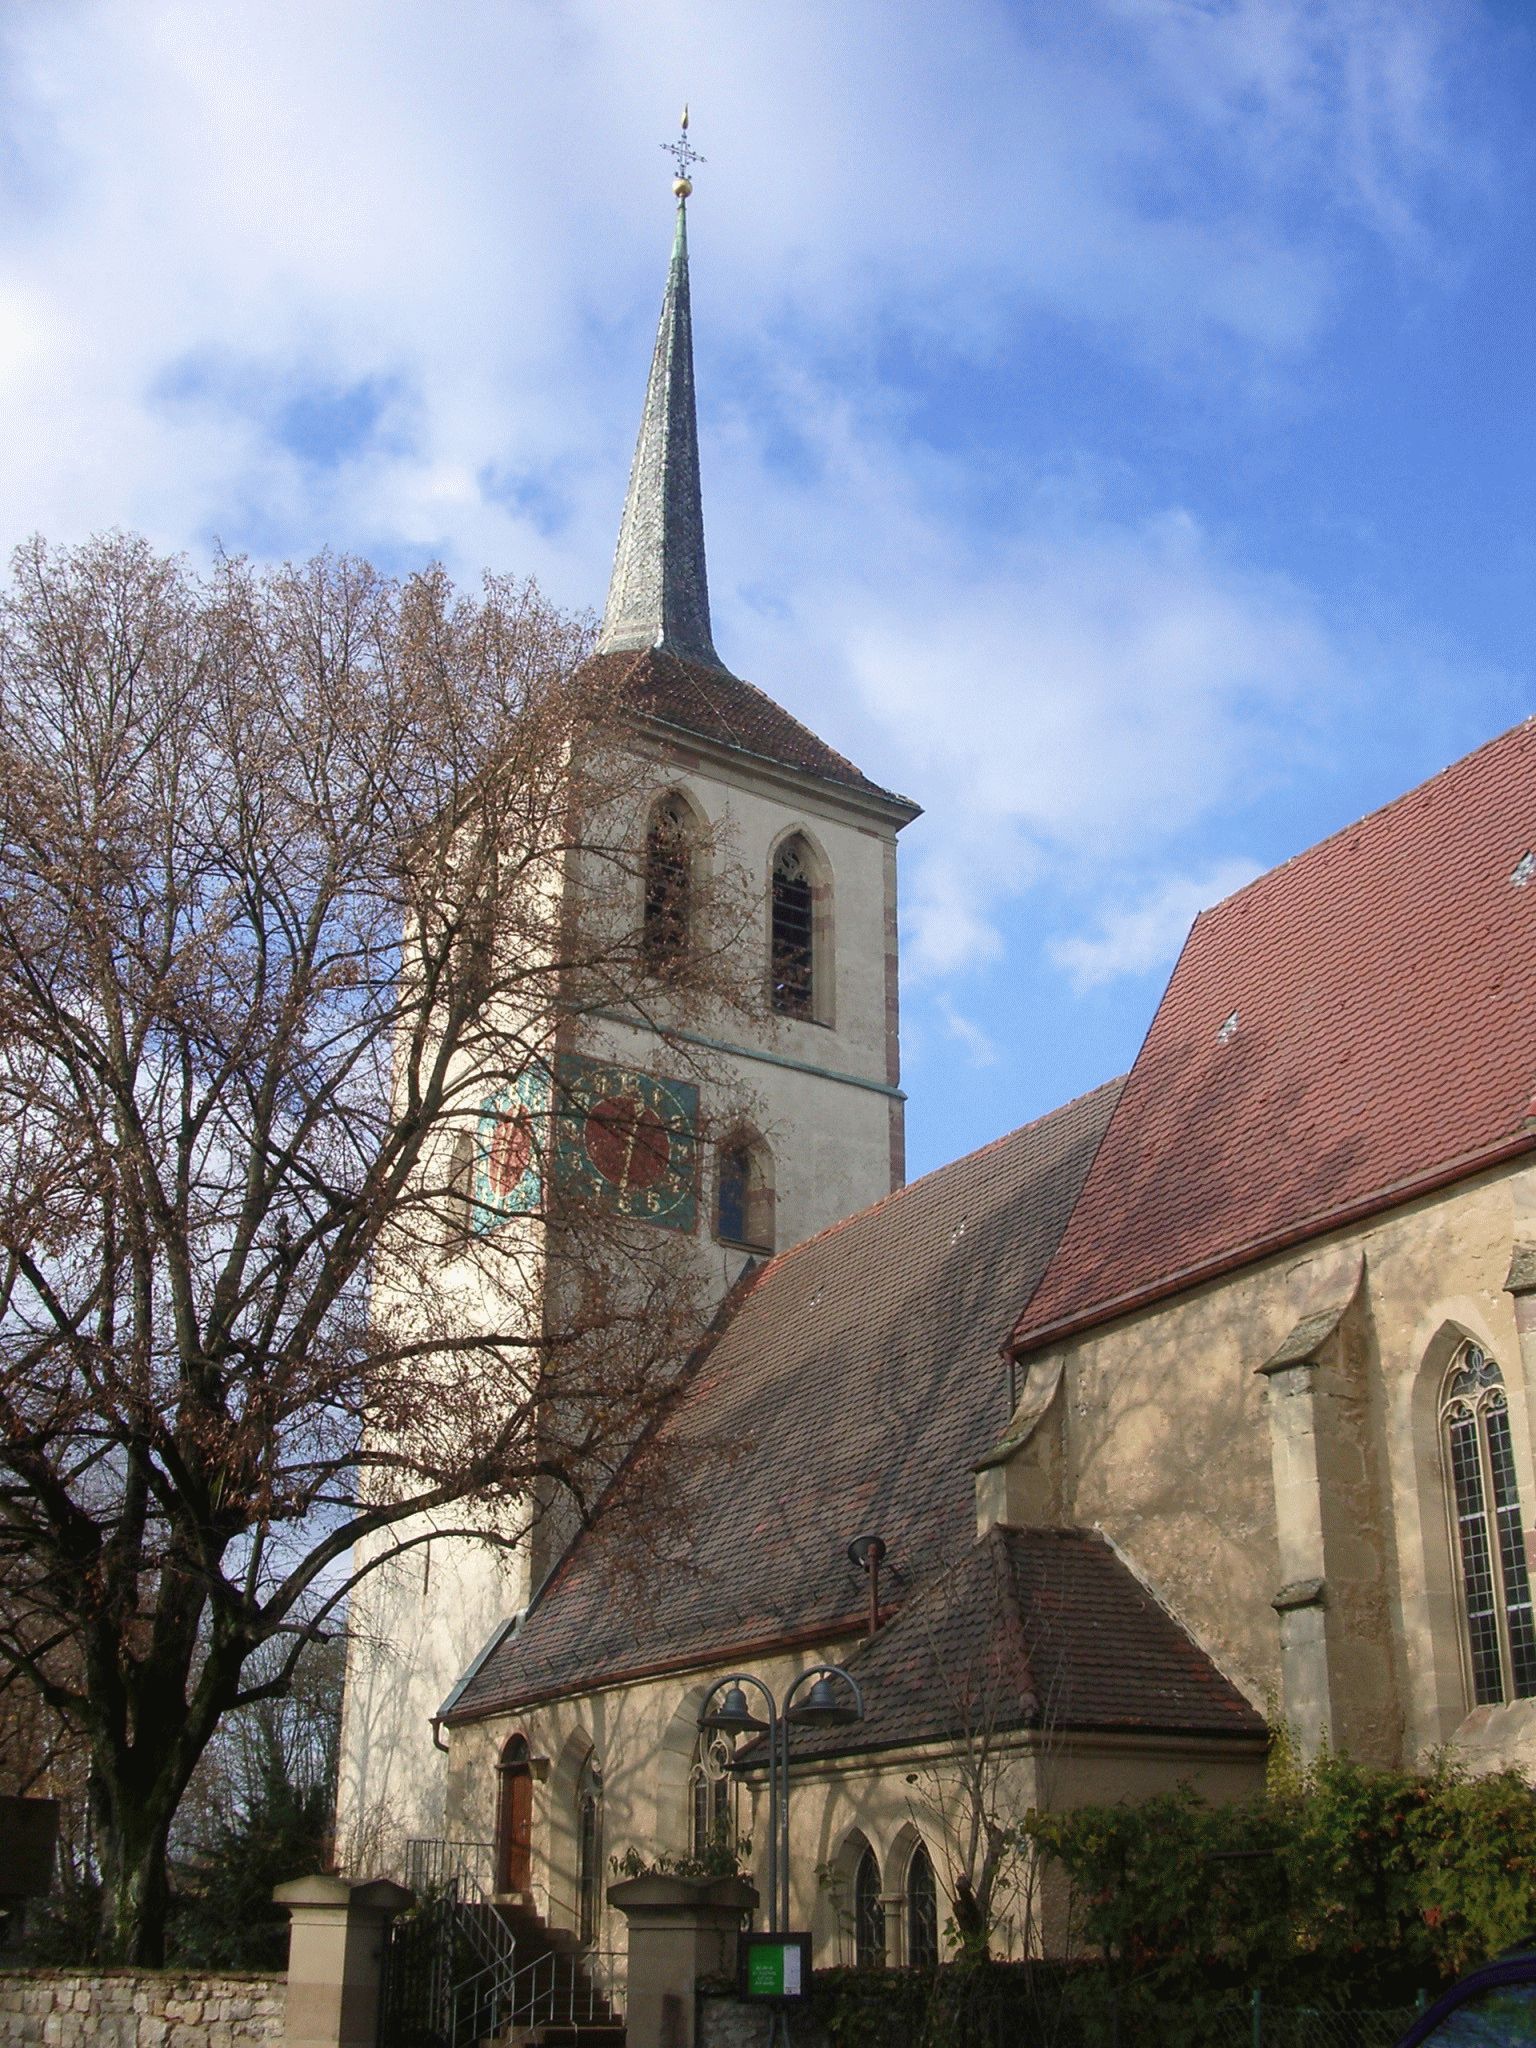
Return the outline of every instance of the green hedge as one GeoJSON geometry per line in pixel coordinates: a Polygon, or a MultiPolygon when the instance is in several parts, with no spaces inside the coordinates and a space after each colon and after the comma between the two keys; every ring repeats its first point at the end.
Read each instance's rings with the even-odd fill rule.
{"type": "Polygon", "coordinates": [[[1514,1772],[1470,1779],[1443,1762],[1426,1775],[1371,1770],[1330,1754],[1305,1767],[1281,1746],[1262,1798],[1211,1808],[1187,1791],[1132,1806],[1089,1808],[1026,1817],[1020,1831],[1052,1856],[1073,1881],[1081,1938],[1106,1958],[1111,1979],[1164,2000],[1209,2000],[1214,1990],[1258,1988],[1280,2000],[1390,2006],[1449,1982],[1466,1969],[1536,1932],[1536,1792],[1514,1772]]]}

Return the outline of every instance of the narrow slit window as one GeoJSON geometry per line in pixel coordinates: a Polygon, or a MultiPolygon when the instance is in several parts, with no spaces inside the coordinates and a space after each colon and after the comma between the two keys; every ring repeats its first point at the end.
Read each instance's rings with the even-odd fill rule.
{"type": "Polygon", "coordinates": [[[855,1959],[858,1967],[879,1968],[885,1963],[885,1911],[881,1895],[878,1865],[872,1850],[866,1846],[861,1855],[856,1870],[854,1888],[854,1917],[855,1959]]]}
{"type": "Polygon", "coordinates": [[[1536,1695],[1536,1628],[1505,1388],[1499,1367],[1478,1346],[1469,1344],[1458,1354],[1447,1377],[1441,1408],[1442,1437],[1461,1589],[1461,1603],[1474,1704],[1483,1705],[1536,1695]]]}
{"type": "Polygon", "coordinates": [[[602,1772],[590,1756],[583,1766],[578,1784],[577,1801],[578,1867],[578,1934],[582,1946],[590,1946],[596,1939],[600,1910],[602,1869],[602,1772]]]}
{"type": "Polygon", "coordinates": [[[468,1243],[472,1237],[474,1215],[473,1208],[475,1145],[471,1132],[461,1131],[454,1137],[449,1166],[448,1210],[446,1220],[445,1237],[450,1248],[458,1248],[468,1243]]]}
{"type": "Polygon", "coordinates": [[[816,1014],[815,939],[816,902],[808,852],[803,841],[795,837],[781,848],[775,861],[772,882],[772,947],[771,970],[773,1008],[781,1015],[812,1020],[816,1014]]]}
{"type": "Polygon", "coordinates": [[[937,1967],[939,1959],[937,1888],[931,1860],[924,1846],[919,1845],[914,1849],[908,1868],[906,1894],[907,1938],[907,1965],[913,1969],[931,1970],[937,1967]]]}

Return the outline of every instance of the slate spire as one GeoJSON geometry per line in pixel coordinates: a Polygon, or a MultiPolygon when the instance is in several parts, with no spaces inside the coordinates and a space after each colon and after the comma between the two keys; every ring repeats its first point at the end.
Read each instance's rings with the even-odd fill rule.
{"type": "Polygon", "coordinates": [[[692,188],[683,164],[673,187],[678,199],[675,237],[641,425],[633,461],[608,596],[596,652],[657,648],[689,661],[724,669],[711,640],[696,423],[685,205],[692,188]]]}

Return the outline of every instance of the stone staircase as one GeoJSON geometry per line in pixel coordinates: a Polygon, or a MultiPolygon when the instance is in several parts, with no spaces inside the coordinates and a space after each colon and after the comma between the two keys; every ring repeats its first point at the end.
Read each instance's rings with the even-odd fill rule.
{"type": "Polygon", "coordinates": [[[611,1985],[604,1982],[602,1961],[583,1950],[572,1931],[549,1926],[531,1906],[497,1903],[482,1909],[497,1914],[515,1946],[515,1969],[504,2022],[496,2034],[486,2038],[485,2048],[625,2048],[625,2023],[611,1996],[611,1985]]]}

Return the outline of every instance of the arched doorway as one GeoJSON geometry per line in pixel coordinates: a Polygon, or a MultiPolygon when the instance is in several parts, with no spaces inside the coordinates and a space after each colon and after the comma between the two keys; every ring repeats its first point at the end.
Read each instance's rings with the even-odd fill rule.
{"type": "Polygon", "coordinates": [[[503,1893],[527,1893],[531,1888],[532,1775],[527,1740],[516,1734],[506,1741],[497,1764],[498,1778],[497,1820],[495,1841],[496,1863],[496,1890],[503,1893]]]}

